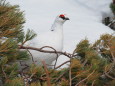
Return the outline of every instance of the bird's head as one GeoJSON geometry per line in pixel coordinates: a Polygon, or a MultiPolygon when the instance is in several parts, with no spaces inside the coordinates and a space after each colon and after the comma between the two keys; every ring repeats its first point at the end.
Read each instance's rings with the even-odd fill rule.
{"type": "Polygon", "coordinates": [[[65,14],[60,14],[62,15],[58,15],[56,19],[56,22],[62,23],[63,24],[66,20],[70,20],[69,19],[65,14]]]}

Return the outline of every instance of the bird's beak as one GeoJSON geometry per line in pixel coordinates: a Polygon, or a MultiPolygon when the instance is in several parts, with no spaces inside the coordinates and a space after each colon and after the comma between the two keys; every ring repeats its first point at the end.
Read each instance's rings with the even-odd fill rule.
{"type": "Polygon", "coordinates": [[[66,17],[65,20],[70,20],[70,19],[66,17]]]}

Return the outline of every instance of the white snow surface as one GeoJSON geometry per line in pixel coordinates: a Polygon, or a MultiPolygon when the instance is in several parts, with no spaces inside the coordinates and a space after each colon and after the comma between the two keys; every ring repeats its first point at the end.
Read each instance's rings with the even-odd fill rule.
{"type": "MultiPolygon", "coordinates": [[[[25,14],[26,22],[24,26],[25,31],[29,28],[34,30],[37,33],[48,32],[46,31],[50,30],[56,16],[60,14],[65,14],[69,16],[70,20],[71,21],[67,21],[64,25],[64,47],[63,51],[65,51],[71,53],[72,53],[78,43],[83,39],[87,38],[91,41],[89,42],[94,42],[99,38],[101,34],[107,33],[111,33],[115,32],[108,27],[103,24],[102,23],[102,19],[109,16],[113,16],[109,6],[112,1],[113,0],[6,0],[8,1],[12,4],[16,4],[20,5],[21,10],[25,10],[25,14]]],[[[60,56],[58,61],[58,65],[67,60],[68,60],[68,58],[63,56],[60,56]]],[[[37,37],[39,38],[39,34],[37,37]]],[[[37,39],[36,42],[37,44],[37,39]]]]}

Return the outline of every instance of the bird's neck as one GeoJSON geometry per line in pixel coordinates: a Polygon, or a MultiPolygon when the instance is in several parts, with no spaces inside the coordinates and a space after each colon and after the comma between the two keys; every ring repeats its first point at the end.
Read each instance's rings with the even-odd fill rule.
{"type": "Polygon", "coordinates": [[[60,31],[63,32],[63,23],[57,22],[55,22],[52,26],[51,31],[60,32],[60,31]]]}

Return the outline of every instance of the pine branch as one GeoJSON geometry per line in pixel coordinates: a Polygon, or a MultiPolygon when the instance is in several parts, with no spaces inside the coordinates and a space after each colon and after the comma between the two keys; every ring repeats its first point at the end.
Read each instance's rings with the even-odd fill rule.
{"type": "Polygon", "coordinates": [[[3,65],[2,67],[2,72],[6,80],[7,78],[8,80],[8,78],[3,68],[3,65]]]}
{"type": "Polygon", "coordinates": [[[66,71],[59,76],[55,81],[56,82],[58,82],[68,71],[69,70],[66,71]]]}
{"type": "Polygon", "coordinates": [[[86,78],[77,83],[75,86],[79,86],[79,84],[83,82],[89,78],[95,71],[93,71],[93,72],[89,74],[86,78]]]}

